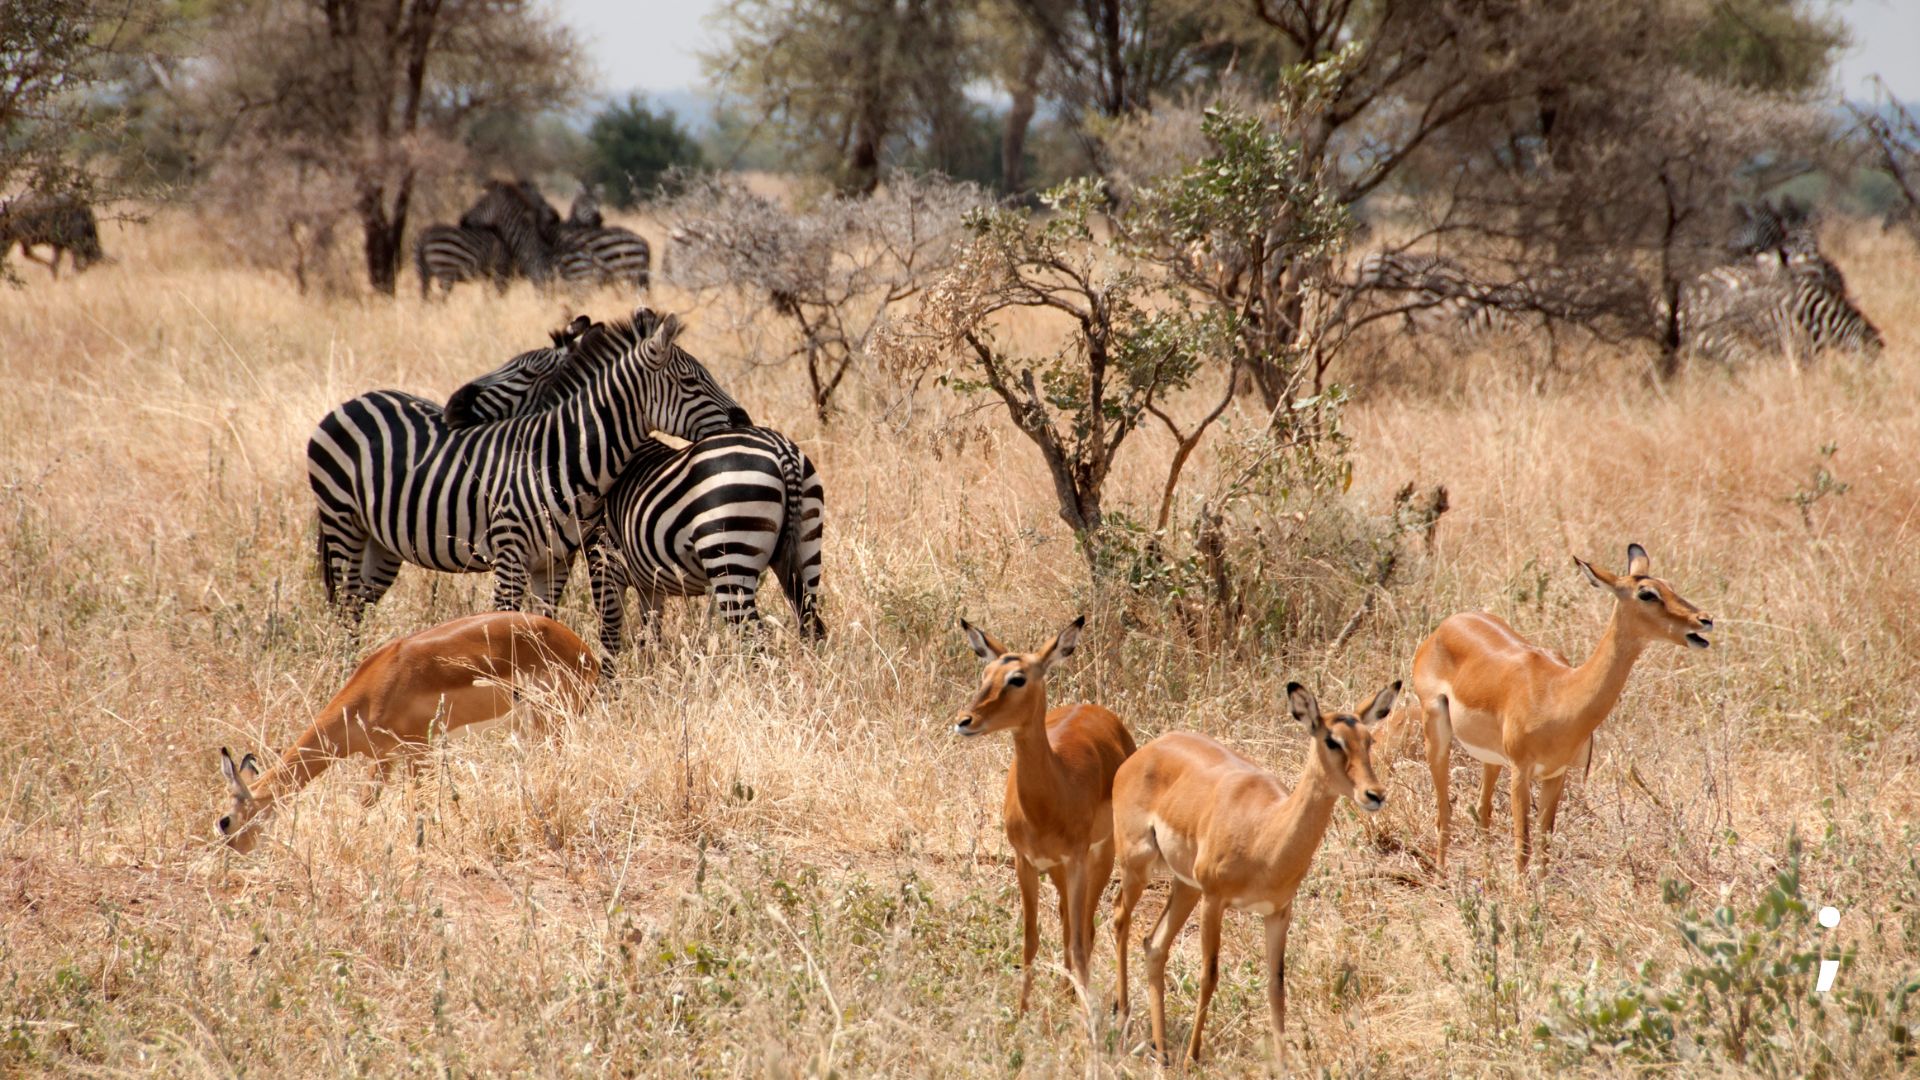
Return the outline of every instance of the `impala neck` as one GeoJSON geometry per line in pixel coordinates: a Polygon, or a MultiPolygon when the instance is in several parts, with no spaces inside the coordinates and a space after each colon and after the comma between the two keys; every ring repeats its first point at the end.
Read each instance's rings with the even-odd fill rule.
{"type": "Polygon", "coordinates": [[[1272,865],[1281,868],[1284,886],[1291,887],[1303,877],[1326,832],[1339,796],[1332,790],[1319,754],[1310,749],[1300,780],[1289,795],[1269,817],[1264,830],[1275,839],[1265,850],[1273,852],[1272,865]]]}
{"type": "Polygon", "coordinates": [[[1044,681],[1037,681],[1033,693],[1028,694],[1027,715],[1012,729],[1016,766],[1016,787],[1021,804],[1031,806],[1050,801],[1059,788],[1059,759],[1048,738],[1046,722],[1046,695],[1044,681]]]}
{"type": "Polygon", "coordinates": [[[1579,742],[1589,738],[1617,704],[1632,668],[1646,645],[1646,639],[1628,632],[1622,624],[1620,603],[1616,607],[1601,638],[1589,659],[1569,675],[1560,695],[1561,708],[1555,710],[1554,725],[1569,729],[1579,742]]]}
{"type": "Polygon", "coordinates": [[[281,757],[277,763],[249,785],[250,794],[264,808],[280,797],[296,793],[352,751],[345,735],[350,724],[367,716],[358,694],[351,694],[351,687],[332,700],[320,716],[281,757]]]}

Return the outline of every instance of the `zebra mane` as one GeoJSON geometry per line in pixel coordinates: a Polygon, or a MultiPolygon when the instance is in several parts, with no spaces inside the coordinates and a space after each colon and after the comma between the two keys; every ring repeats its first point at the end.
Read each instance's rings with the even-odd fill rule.
{"type": "Polygon", "coordinates": [[[678,359],[679,351],[675,342],[684,326],[676,315],[659,315],[650,308],[642,307],[635,310],[631,318],[594,323],[579,341],[576,348],[580,361],[591,365],[608,361],[629,350],[644,346],[658,354],[661,350],[673,350],[668,359],[678,359]]]}

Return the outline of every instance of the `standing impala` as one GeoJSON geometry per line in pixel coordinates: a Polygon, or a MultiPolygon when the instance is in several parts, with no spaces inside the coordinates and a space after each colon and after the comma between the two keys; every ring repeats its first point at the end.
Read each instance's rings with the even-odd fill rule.
{"type": "Polygon", "coordinates": [[[1306,726],[1313,741],[1298,782],[1290,794],[1280,779],[1203,735],[1175,732],[1157,738],[1128,760],[1113,781],[1114,834],[1123,872],[1113,923],[1117,968],[1115,1003],[1123,1036],[1128,1016],[1127,943],[1134,908],[1156,867],[1166,866],[1173,878],[1165,908],[1145,944],[1153,1045],[1163,1062],[1168,1062],[1164,1012],[1165,974],[1169,950],[1196,905],[1203,901],[1201,934],[1202,974],[1187,1055],[1198,1062],[1207,1010],[1217,982],[1222,920],[1228,906],[1265,917],[1269,1009],[1276,1055],[1284,1062],[1285,954],[1295,895],[1326,832],[1336,802],[1344,795],[1370,813],[1382,808],[1386,797],[1370,763],[1375,725],[1390,713],[1400,682],[1380,691],[1360,713],[1323,714],[1313,694],[1296,682],[1286,687],[1291,715],[1306,726]]]}
{"type": "Polygon", "coordinates": [[[965,737],[1011,729],[1015,757],[1008,774],[1004,813],[1006,833],[1014,850],[1023,917],[1023,977],[1018,1010],[1026,1012],[1038,946],[1039,873],[1048,873],[1059,895],[1065,958],[1070,977],[1086,988],[1095,908],[1111,876],[1114,854],[1112,800],[1115,772],[1134,751],[1135,743],[1120,717],[1096,704],[1076,704],[1047,711],[1045,677],[1053,664],[1072,653],[1085,620],[1083,615],[1035,653],[1016,653],[963,619],[961,625],[973,650],[987,662],[979,691],[956,718],[955,731],[965,737]]]}
{"type": "Polygon", "coordinates": [[[508,713],[522,696],[533,694],[536,706],[575,710],[584,704],[599,670],[590,648],[569,629],[549,618],[514,612],[489,612],[460,618],[386,643],[368,656],[277,765],[262,775],[251,753],[236,763],[227,748],[221,748],[221,769],[233,796],[232,810],[217,821],[218,835],[241,854],[253,850],[264,822],[280,800],[296,792],[336,762],[353,753],[373,758],[377,777],[385,778],[397,756],[413,767],[435,727],[446,730],[496,719],[508,713]]]}
{"type": "Polygon", "coordinates": [[[1464,612],[1447,618],[1421,645],[1415,655],[1412,680],[1417,712],[1424,717],[1427,756],[1434,783],[1438,833],[1437,865],[1444,871],[1450,835],[1449,763],[1454,740],[1484,766],[1478,819],[1483,830],[1489,827],[1496,781],[1502,767],[1511,769],[1510,787],[1517,869],[1524,872],[1529,861],[1531,786],[1540,783],[1542,831],[1550,838],[1569,769],[1589,762],[1592,736],[1616,704],[1641,650],[1651,641],[1707,649],[1713,619],[1678,594],[1669,582],[1648,576],[1651,561],[1638,543],[1627,547],[1627,574],[1618,577],[1575,556],[1573,560],[1593,585],[1611,591],[1617,599],[1613,614],[1591,658],[1576,668],[1559,654],[1530,644],[1497,615],[1464,612]]]}

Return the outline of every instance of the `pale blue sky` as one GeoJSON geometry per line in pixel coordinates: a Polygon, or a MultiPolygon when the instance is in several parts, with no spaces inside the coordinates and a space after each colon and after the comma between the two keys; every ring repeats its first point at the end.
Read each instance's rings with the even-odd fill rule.
{"type": "MultiPolygon", "coordinates": [[[[698,88],[703,76],[696,52],[711,45],[712,36],[704,21],[720,0],[552,0],[559,15],[588,42],[603,90],[677,91],[698,88]]],[[[1851,0],[1833,5],[1854,28],[1855,45],[1839,66],[1836,88],[1851,97],[1867,97],[1867,78],[1878,73],[1904,101],[1920,100],[1920,0],[1851,0]]]]}

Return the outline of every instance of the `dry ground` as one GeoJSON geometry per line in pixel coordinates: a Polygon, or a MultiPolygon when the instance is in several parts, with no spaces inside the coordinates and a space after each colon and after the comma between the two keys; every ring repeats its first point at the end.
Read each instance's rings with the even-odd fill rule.
{"type": "MultiPolygon", "coordinates": [[[[348,1073],[1146,1074],[1143,1000],[1127,1038],[1086,1022],[1051,971],[1032,1015],[1015,1019],[1017,901],[998,809],[1009,744],[954,739],[946,721],[977,678],[955,614],[1027,646],[1086,609],[1091,629],[1052,692],[1108,703],[1145,739],[1172,728],[1207,731],[1292,778],[1305,748],[1280,689],[1296,677],[1343,706],[1404,675],[1419,638],[1448,612],[1487,607],[1542,643],[1584,657],[1609,609],[1570,565],[1569,550],[1619,566],[1629,540],[1720,626],[1712,651],[1649,650],[1572,795],[1545,875],[1515,879],[1501,810],[1490,840],[1463,821],[1451,875],[1431,880],[1416,853],[1432,842],[1431,784],[1420,761],[1393,763],[1388,810],[1370,821],[1343,804],[1300,899],[1289,977],[1293,1065],[1326,1076],[1547,1075],[1567,1063],[1565,1045],[1534,1030],[1576,986],[1675,985],[1687,957],[1661,893],[1666,878],[1746,908],[1781,866],[1790,829],[1806,839],[1803,896],[1844,912],[1828,939],[1858,951],[1840,986],[1877,999],[1920,967],[1920,874],[1914,866],[1920,737],[1910,708],[1919,647],[1920,257],[1900,242],[1862,233],[1837,254],[1891,344],[1880,365],[1694,376],[1654,389],[1611,353],[1549,380],[1405,347],[1392,384],[1351,407],[1357,511],[1378,516],[1402,482],[1447,483],[1454,508],[1345,648],[1273,638],[1204,650],[1124,589],[1090,583],[1028,446],[999,415],[926,393],[909,422],[874,423],[862,403],[828,429],[812,420],[796,371],[753,368],[694,310],[690,343],[758,417],[802,441],[828,484],[827,645],[810,651],[778,633],[757,653],[682,611],[657,655],[625,665],[618,692],[550,741],[496,730],[450,740],[430,777],[363,808],[358,767],[324,777],[245,859],[210,842],[223,799],[215,750],[284,747],[347,670],[348,643],[321,608],[302,455],[309,427],[334,402],[381,385],[440,395],[562,322],[566,298],[466,288],[447,304],[304,298],[202,246],[186,222],[109,228],[114,264],[56,284],[31,265],[0,306],[0,634],[7,656],[0,714],[0,1070],[313,1075],[348,1073]],[[1826,443],[1843,492],[1796,506],[1826,443]]],[[[1257,924],[1231,916],[1205,1075],[1239,1075],[1268,1067],[1257,924]]],[[[1899,1067],[1885,1025],[1806,1004],[1767,1071],[1884,1074],[1899,1067]]],[[[484,604],[488,581],[408,571],[371,620],[370,639],[415,629],[484,604]]],[[[1145,435],[1124,453],[1111,502],[1151,508],[1169,446],[1145,435]]],[[[1197,973],[1191,929],[1175,953],[1171,1026],[1184,1037],[1197,973]]],[[[1666,1072],[1743,1071],[1720,1052],[1666,1072]]],[[[1476,771],[1457,754],[1456,805],[1465,813],[1476,771]]],[[[578,582],[563,618],[592,634],[578,582]]],[[[1103,925],[1095,989],[1109,987],[1113,961],[1103,925]]],[[[1598,1074],[1631,1066],[1596,1053],[1573,1063],[1598,1074]]],[[[597,316],[622,311],[611,291],[587,302],[597,316]]],[[[1192,483],[1206,485],[1219,462],[1203,451],[1192,483]]]]}

